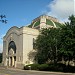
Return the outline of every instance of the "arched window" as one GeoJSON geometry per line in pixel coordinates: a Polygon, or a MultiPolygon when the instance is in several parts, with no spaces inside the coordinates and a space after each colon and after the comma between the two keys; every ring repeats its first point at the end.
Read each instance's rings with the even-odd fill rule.
{"type": "Polygon", "coordinates": [[[12,48],[14,51],[15,54],[16,52],[16,46],[14,41],[11,41],[8,46],[8,52],[9,54],[9,50],[12,48]]]}
{"type": "Polygon", "coordinates": [[[35,39],[33,37],[33,49],[35,49],[35,39]]]}

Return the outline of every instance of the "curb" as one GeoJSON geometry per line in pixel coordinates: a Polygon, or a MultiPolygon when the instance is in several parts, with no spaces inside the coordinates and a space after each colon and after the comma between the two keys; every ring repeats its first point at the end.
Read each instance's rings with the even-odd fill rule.
{"type": "Polygon", "coordinates": [[[14,68],[16,69],[12,68],[6,68],[9,70],[13,70],[26,72],[32,72],[41,73],[54,74],[66,74],[64,75],[69,74],[75,74],[75,73],[70,73],[58,72],[46,71],[42,71],[30,70],[26,70],[18,69],[14,68]]]}

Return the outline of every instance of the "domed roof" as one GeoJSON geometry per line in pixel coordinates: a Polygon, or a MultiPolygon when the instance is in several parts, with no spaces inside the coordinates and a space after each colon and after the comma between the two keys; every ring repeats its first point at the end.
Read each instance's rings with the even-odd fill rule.
{"type": "Polygon", "coordinates": [[[32,21],[31,25],[30,25],[27,27],[34,28],[39,28],[41,23],[42,23],[49,27],[54,27],[59,28],[64,24],[59,23],[59,21],[55,18],[50,16],[44,15],[41,16],[37,18],[32,21]],[[43,21],[42,22],[42,20],[43,20],[43,21]]]}
{"type": "Polygon", "coordinates": [[[53,20],[46,19],[46,25],[50,25],[50,26],[59,28],[64,24],[60,24],[62,23],[51,21],[53,20]]]}

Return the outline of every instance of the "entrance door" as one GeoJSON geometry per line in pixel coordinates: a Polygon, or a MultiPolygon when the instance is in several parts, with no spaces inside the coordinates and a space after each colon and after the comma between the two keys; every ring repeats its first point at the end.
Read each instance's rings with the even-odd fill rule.
{"type": "Polygon", "coordinates": [[[12,66],[12,57],[10,57],[10,66],[12,66]]]}

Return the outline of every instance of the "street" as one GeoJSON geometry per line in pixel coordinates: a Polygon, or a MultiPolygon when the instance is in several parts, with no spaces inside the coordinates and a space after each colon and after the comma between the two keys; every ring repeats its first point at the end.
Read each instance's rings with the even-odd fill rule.
{"type": "Polygon", "coordinates": [[[8,68],[10,69],[0,69],[0,75],[75,75],[75,73],[67,73],[55,72],[51,72],[39,71],[35,71],[31,70],[33,71],[29,70],[25,70],[15,69],[8,68]]]}

